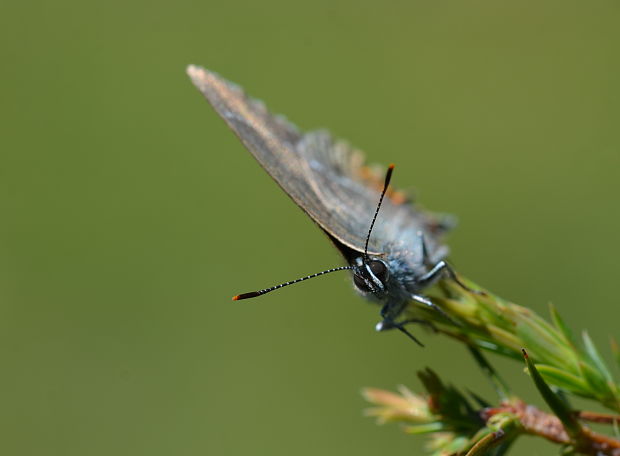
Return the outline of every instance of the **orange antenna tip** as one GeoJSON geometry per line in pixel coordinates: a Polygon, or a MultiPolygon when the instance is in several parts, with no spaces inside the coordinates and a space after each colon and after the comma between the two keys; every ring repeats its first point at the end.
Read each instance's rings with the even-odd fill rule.
{"type": "Polygon", "coordinates": [[[241,300],[251,298],[259,296],[265,292],[263,289],[262,291],[256,292],[242,293],[244,294],[237,295],[233,297],[233,301],[241,300]]]}

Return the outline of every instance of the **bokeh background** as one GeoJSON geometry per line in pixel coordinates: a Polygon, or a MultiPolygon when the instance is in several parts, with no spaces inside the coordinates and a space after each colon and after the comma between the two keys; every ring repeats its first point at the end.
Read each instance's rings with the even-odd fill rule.
{"type": "MultiPolygon", "coordinates": [[[[418,331],[428,348],[422,350],[399,334],[373,332],[378,310],[353,294],[347,274],[326,276],[253,301],[231,303],[230,296],[339,265],[340,258],[321,233],[260,168],[192,86],[184,73],[187,63],[202,64],[236,82],[305,129],[326,127],[366,151],[371,162],[396,163],[395,185],[413,189],[426,208],[458,214],[460,226],[450,237],[453,262],[461,273],[505,297],[544,313],[551,300],[575,330],[588,328],[607,353],[607,336],[618,332],[617,259],[620,252],[618,202],[620,187],[620,5],[615,1],[499,1],[388,2],[315,0],[310,2],[264,1],[4,2],[0,15],[0,210],[0,453],[8,455],[108,456],[211,455],[421,454],[422,439],[402,434],[396,426],[379,427],[361,414],[366,405],[358,393],[363,386],[420,388],[415,371],[431,365],[444,379],[494,398],[461,345],[418,331]]],[[[520,364],[499,360],[498,365],[520,395],[539,402],[520,364]]],[[[537,439],[523,439],[513,454],[543,455],[555,450],[537,439]]]]}

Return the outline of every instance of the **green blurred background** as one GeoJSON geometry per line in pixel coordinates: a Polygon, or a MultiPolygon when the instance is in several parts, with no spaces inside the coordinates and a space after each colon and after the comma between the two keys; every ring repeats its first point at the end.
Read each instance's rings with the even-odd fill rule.
{"type": "MultiPolygon", "coordinates": [[[[373,332],[378,309],[356,297],[344,273],[305,283],[254,301],[230,302],[230,296],[338,265],[341,259],[320,232],[267,176],[189,82],[184,70],[187,63],[201,64],[238,83],[305,129],[325,126],[367,152],[370,162],[396,163],[395,185],[413,189],[426,207],[459,215],[460,226],[450,239],[453,261],[461,273],[505,297],[544,313],[551,300],[575,329],[589,328],[601,345],[618,329],[617,279],[620,223],[618,214],[620,133],[620,4],[616,1],[448,1],[442,2],[280,1],[60,2],[5,2],[0,11],[1,58],[0,267],[0,453],[8,455],[213,455],[420,454],[423,440],[402,434],[396,426],[378,427],[361,413],[366,405],[358,393],[363,386],[420,388],[414,372],[428,365],[459,386],[493,396],[461,345],[417,330],[428,348],[420,349],[399,334],[373,332]]],[[[520,395],[538,401],[519,363],[498,362],[520,395]]],[[[523,439],[513,454],[547,454],[554,449],[536,439],[523,439]]]]}

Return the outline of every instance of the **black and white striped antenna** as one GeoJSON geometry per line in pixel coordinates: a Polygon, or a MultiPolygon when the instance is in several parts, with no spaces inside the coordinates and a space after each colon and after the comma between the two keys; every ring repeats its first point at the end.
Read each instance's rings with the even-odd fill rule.
{"type": "Polygon", "coordinates": [[[313,278],[329,273],[344,270],[349,270],[354,268],[351,266],[343,266],[341,267],[333,268],[301,278],[295,279],[295,280],[276,285],[262,290],[240,294],[233,297],[232,299],[236,301],[239,300],[257,297],[270,292],[284,287],[290,285],[313,278]]]}
{"type": "MultiPolygon", "coordinates": [[[[237,295],[232,298],[235,301],[257,297],[278,289],[313,278],[337,271],[348,270],[354,269],[354,266],[343,266],[330,269],[307,276],[273,286],[269,288],[237,295]]],[[[384,187],[381,194],[380,199],[375,212],[366,238],[364,250],[364,260],[366,261],[368,257],[367,253],[370,236],[371,234],[384,197],[387,191],[394,167],[394,165],[390,164],[385,178],[384,187]]]]}
{"type": "Polygon", "coordinates": [[[390,164],[387,171],[382,192],[379,201],[372,219],[370,227],[366,238],[364,250],[364,259],[368,261],[368,254],[367,254],[370,237],[377,217],[384,197],[387,191],[391,178],[395,166],[394,164],[390,164]]]}

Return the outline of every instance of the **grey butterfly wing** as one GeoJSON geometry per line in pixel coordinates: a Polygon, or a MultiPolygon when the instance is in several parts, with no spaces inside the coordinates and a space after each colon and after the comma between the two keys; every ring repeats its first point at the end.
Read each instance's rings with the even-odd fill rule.
{"type": "MultiPolygon", "coordinates": [[[[194,84],[262,166],[299,206],[305,209],[303,202],[314,197],[313,192],[302,174],[300,158],[294,151],[295,145],[302,139],[302,134],[291,124],[282,118],[270,115],[262,102],[246,97],[242,89],[232,83],[205,69],[192,65],[186,70],[194,84]]],[[[316,206],[319,202],[312,201],[312,207],[316,206]]],[[[315,220],[315,214],[308,214],[315,220]]]]}
{"type": "MultiPolygon", "coordinates": [[[[191,65],[186,71],[196,86],[261,165],[294,201],[324,230],[341,243],[354,250],[363,251],[367,231],[381,193],[362,179],[363,156],[342,142],[334,142],[328,132],[322,131],[303,133],[282,117],[271,115],[262,102],[247,97],[240,88],[206,69],[191,65]]],[[[387,243],[415,236],[418,230],[429,231],[429,219],[422,213],[405,204],[396,205],[386,198],[369,244],[369,253],[380,254],[387,243]]]]}
{"type": "MultiPolygon", "coordinates": [[[[363,251],[368,229],[380,197],[380,186],[370,185],[368,178],[368,169],[364,164],[364,155],[344,141],[335,141],[327,131],[322,130],[306,133],[297,145],[296,151],[303,159],[305,174],[318,198],[324,206],[325,220],[337,239],[358,251],[363,251]]],[[[447,249],[438,247],[439,238],[445,231],[445,227],[441,226],[442,220],[433,214],[420,210],[405,202],[396,202],[386,196],[383,202],[369,241],[369,252],[377,254],[385,253],[388,246],[401,245],[400,251],[409,251],[417,257],[421,257],[421,251],[411,252],[412,249],[420,249],[419,236],[420,232],[424,234],[431,260],[437,261],[447,254],[447,249]]],[[[382,175],[376,184],[382,183],[382,175]]]]}

